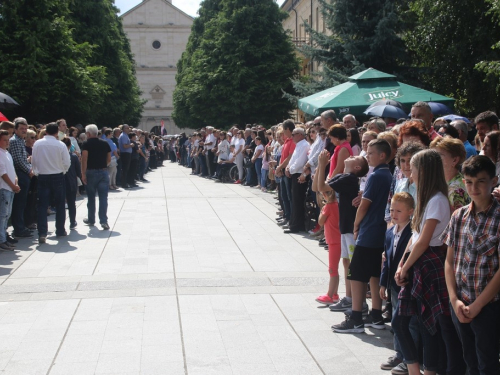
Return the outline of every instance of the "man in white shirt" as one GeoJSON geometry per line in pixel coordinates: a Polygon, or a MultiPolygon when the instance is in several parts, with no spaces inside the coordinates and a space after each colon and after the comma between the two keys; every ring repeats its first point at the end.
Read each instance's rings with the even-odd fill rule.
{"type": "Polygon", "coordinates": [[[215,172],[214,154],[212,152],[216,144],[216,138],[213,133],[214,128],[210,126],[209,125],[206,129],[207,133],[204,144],[206,152],[206,161],[208,172],[209,177],[213,176],[215,172]]]}
{"type": "Polygon", "coordinates": [[[12,206],[15,193],[19,193],[20,189],[17,182],[17,178],[12,157],[7,151],[9,143],[9,132],[6,130],[0,130],[0,202],[3,202],[0,206],[0,250],[12,251],[16,246],[12,243],[8,242],[7,231],[8,221],[12,211],[12,206]]]}
{"type": "Polygon", "coordinates": [[[287,177],[291,178],[292,186],[291,190],[292,202],[291,215],[288,228],[285,228],[285,233],[296,233],[305,230],[305,213],[304,206],[308,185],[307,183],[300,183],[299,178],[308,159],[308,154],[310,147],[309,143],[305,140],[305,129],[297,127],[292,132],[292,138],[296,146],[287,167],[285,171],[287,177]]]}
{"type": "Polygon", "coordinates": [[[46,126],[46,133],[45,137],[37,141],[33,146],[32,161],[33,171],[38,177],[38,226],[39,244],[45,243],[48,231],[47,218],[47,211],[52,196],[55,202],[56,214],[56,236],[66,236],[67,234],[64,228],[66,215],[65,210],[65,180],[64,175],[68,170],[71,164],[69,153],[66,145],[57,139],[58,133],[58,125],[55,123],[51,123],[46,126]]]}

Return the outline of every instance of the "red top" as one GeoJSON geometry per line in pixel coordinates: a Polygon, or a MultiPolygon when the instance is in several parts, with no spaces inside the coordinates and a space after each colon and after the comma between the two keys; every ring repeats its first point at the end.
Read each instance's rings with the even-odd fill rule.
{"type": "Polygon", "coordinates": [[[284,161],[290,155],[294,152],[296,145],[293,141],[292,138],[288,138],[285,142],[283,146],[281,156],[280,163],[284,161]]]}
{"type": "Polygon", "coordinates": [[[331,178],[334,171],[337,165],[338,160],[338,156],[342,148],[346,148],[348,151],[350,156],[353,156],[353,152],[349,142],[346,140],[341,144],[337,146],[336,147],[332,156],[331,156],[329,173],[328,177],[331,178]]]}
{"type": "Polygon", "coordinates": [[[327,217],[327,218],[324,224],[324,231],[325,235],[326,243],[330,245],[337,244],[341,244],[341,235],[339,227],[339,213],[338,202],[326,203],[322,210],[321,214],[327,217]]]}

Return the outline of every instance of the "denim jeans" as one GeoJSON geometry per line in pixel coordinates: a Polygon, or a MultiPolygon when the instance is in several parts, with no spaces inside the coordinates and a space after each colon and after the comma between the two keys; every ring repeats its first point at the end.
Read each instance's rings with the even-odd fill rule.
{"type": "MultiPolygon", "coordinates": [[[[419,349],[420,336],[418,322],[417,317],[412,317],[410,321],[409,328],[410,333],[416,348],[419,349]]],[[[397,313],[399,306],[399,302],[398,297],[399,289],[393,288],[390,290],[391,296],[392,308],[392,312],[393,320],[397,313]]],[[[396,353],[396,357],[401,360],[404,360],[403,354],[399,340],[398,336],[394,330],[393,342],[394,344],[394,349],[396,353]]],[[[394,326],[394,323],[391,324],[394,326]]]]}
{"type": "Polygon", "coordinates": [[[476,317],[469,323],[460,323],[452,308],[452,318],[463,346],[463,352],[465,361],[469,371],[469,375],[497,375],[499,366],[498,359],[499,326],[500,308],[500,301],[487,304],[476,317]]]}
{"type": "Polygon", "coordinates": [[[267,181],[269,170],[267,169],[261,169],[261,179],[260,184],[262,188],[266,188],[267,186],[267,181]]]}
{"type": "Polygon", "coordinates": [[[14,192],[4,189],[0,189],[0,243],[6,243],[6,235],[9,217],[11,216],[13,200],[14,198],[14,192]]]}
{"type": "Polygon", "coordinates": [[[88,209],[88,221],[91,223],[95,223],[95,213],[96,209],[95,204],[96,192],[99,198],[99,222],[102,224],[107,223],[108,190],[109,186],[109,177],[106,170],[86,170],[87,184],[87,193],[88,201],[87,205],[88,209]]]}
{"type": "Polygon", "coordinates": [[[257,184],[260,185],[261,181],[262,162],[262,158],[257,158],[255,161],[254,165],[256,174],[257,176],[257,184]]]}
{"type": "MultiPolygon", "coordinates": [[[[410,323],[413,317],[411,316],[402,316],[398,314],[396,309],[396,314],[392,320],[392,326],[395,333],[398,337],[400,347],[404,357],[404,362],[408,364],[419,363],[418,352],[418,347],[415,343],[410,330],[410,323]]],[[[420,335],[422,339],[424,349],[423,358],[424,369],[430,371],[437,371],[439,358],[439,337],[437,337],[438,333],[431,335],[427,329],[423,324],[419,316],[417,316],[420,335]]]]}
{"type": "Polygon", "coordinates": [[[65,201],[66,196],[65,179],[63,173],[58,174],[46,175],[38,175],[38,233],[40,237],[46,237],[48,232],[47,215],[47,210],[52,200],[53,201],[56,209],[56,235],[64,234],[65,230],[64,227],[66,218],[65,201]]]}
{"type": "Polygon", "coordinates": [[[13,203],[12,208],[12,224],[14,229],[14,233],[20,233],[26,229],[26,226],[24,220],[24,213],[27,202],[31,179],[30,179],[29,175],[19,170],[15,170],[18,178],[18,185],[21,190],[19,193],[15,194],[13,203]]]}

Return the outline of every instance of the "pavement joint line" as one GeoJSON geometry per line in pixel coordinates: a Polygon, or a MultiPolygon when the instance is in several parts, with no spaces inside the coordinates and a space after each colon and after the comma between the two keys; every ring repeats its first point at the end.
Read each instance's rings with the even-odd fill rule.
{"type": "MultiPolygon", "coordinates": [[[[166,190],[165,180],[163,177],[162,179],[165,201],[166,205],[165,205],[167,216],[168,227],[169,233],[169,238],[171,251],[172,265],[174,280],[175,294],[177,306],[177,310],[179,326],[183,358],[184,371],[185,375],[188,375],[186,352],[184,338],[183,327],[182,323],[180,307],[179,296],[177,285],[177,280],[175,262],[174,251],[172,239],[172,229],[170,223],[170,218],[168,206],[168,200],[166,190]]],[[[163,176],[163,168],[161,171],[162,178],[163,176]]]]}
{"type": "Polygon", "coordinates": [[[316,358],[315,357],[310,350],[303,340],[293,326],[286,315],[285,315],[283,311],[274,298],[272,294],[269,294],[269,295],[282,315],[289,325],[303,346],[307,351],[318,367],[322,374],[326,375],[325,371],[323,369],[316,358]]]}
{"type": "Polygon", "coordinates": [[[60,344],[55,355],[49,368],[46,374],[47,375],[49,375],[53,367],[56,362],[58,355],[65,341],[65,339],[73,321],[76,314],[82,301],[80,298],[77,306],[66,329],[60,344]]]}
{"type": "Polygon", "coordinates": [[[241,249],[238,245],[230,231],[227,228],[224,223],[221,219],[219,215],[214,208],[208,199],[207,198],[207,202],[213,211],[224,228],[231,238],[233,242],[236,246],[242,255],[243,257],[251,268],[254,273],[255,271],[255,270],[251,263],[250,263],[245,255],[241,249]]]}
{"type": "MultiPolygon", "coordinates": [[[[326,266],[328,266],[324,261],[301,243],[294,237],[296,236],[291,236],[293,239],[295,241],[303,248],[307,251],[313,256],[326,266]]],[[[263,213],[265,217],[267,217],[274,225],[274,223],[270,217],[266,214],[258,207],[254,205],[250,200],[255,198],[245,198],[248,202],[252,204],[256,209],[263,213]]],[[[270,204],[272,203],[267,202],[270,204]]]]}
{"type": "MultiPolygon", "coordinates": [[[[114,228],[124,206],[125,202],[125,200],[123,200],[119,211],[117,216],[117,220],[115,220],[115,221],[112,228],[111,227],[109,231],[109,235],[107,238],[100,255],[93,270],[92,275],[94,275],[97,268],[104,252],[106,248],[114,228]]],[[[77,288],[77,290],[80,284],[80,282],[79,281],[77,288]]]]}

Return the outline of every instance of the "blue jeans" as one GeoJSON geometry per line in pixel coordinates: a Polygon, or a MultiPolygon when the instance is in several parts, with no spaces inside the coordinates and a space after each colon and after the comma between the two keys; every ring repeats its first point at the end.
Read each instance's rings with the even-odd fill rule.
{"type": "Polygon", "coordinates": [[[95,213],[96,209],[95,204],[96,192],[99,198],[99,220],[101,224],[107,223],[108,190],[109,188],[109,176],[106,170],[86,170],[87,186],[87,193],[88,201],[87,205],[88,209],[88,221],[91,223],[95,223],[95,213]]]}
{"type": "Polygon", "coordinates": [[[31,179],[30,179],[29,175],[17,169],[16,168],[16,172],[18,179],[18,185],[21,190],[19,193],[15,194],[12,209],[12,224],[14,229],[14,233],[19,233],[23,232],[26,228],[24,221],[24,213],[27,202],[31,179]]]}
{"type": "Polygon", "coordinates": [[[65,201],[66,193],[64,173],[59,174],[45,175],[39,175],[38,178],[38,233],[40,237],[46,237],[48,232],[47,215],[47,210],[51,202],[51,197],[55,203],[56,215],[56,235],[62,235],[65,231],[64,227],[66,218],[65,201]]]}
{"type": "MultiPolygon", "coordinates": [[[[410,321],[409,328],[410,333],[413,340],[418,351],[419,346],[420,334],[419,332],[418,321],[416,317],[412,317],[410,321]]],[[[399,288],[393,288],[390,290],[391,296],[392,308],[392,312],[393,320],[397,313],[399,306],[399,302],[398,298],[399,288]]],[[[396,352],[396,357],[401,360],[404,360],[403,354],[399,340],[398,336],[394,330],[393,342],[394,344],[394,349],[396,352]]]]}
{"type": "Polygon", "coordinates": [[[465,361],[469,371],[469,375],[497,375],[499,366],[498,359],[499,323],[500,309],[500,301],[487,304],[476,317],[469,323],[460,323],[452,308],[452,318],[463,346],[463,352],[465,361]]]}
{"type": "Polygon", "coordinates": [[[267,181],[269,170],[267,169],[261,169],[261,179],[260,184],[262,188],[266,188],[267,186],[267,181]]]}
{"type": "Polygon", "coordinates": [[[13,199],[14,199],[14,192],[4,189],[0,189],[0,243],[6,243],[6,235],[9,217],[11,216],[13,199]]]}
{"type": "MultiPolygon", "coordinates": [[[[392,320],[392,326],[395,333],[398,337],[400,347],[404,357],[404,362],[408,364],[419,363],[418,352],[418,348],[416,345],[411,333],[410,326],[411,320],[415,318],[411,316],[402,316],[398,314],[396,309],[396,314],[392,320]]],[[[424,351],[423,356],[424,369],[430,371],[437,371],[439,359],[439,333],[432,335],[422,323],[420,316],[417,316],[419,327],[419,331],[422,338],[424,351]]],[[[420,309],[419,305],[416,309],[420,309]]]]}
{"type": "Polygon", "coordinates": [[[257,184],[260,185],[261,181],[262,160],[262,159],[263,158],[257,158],[255,161],[254,165],[257,177],[257,184]]]}

